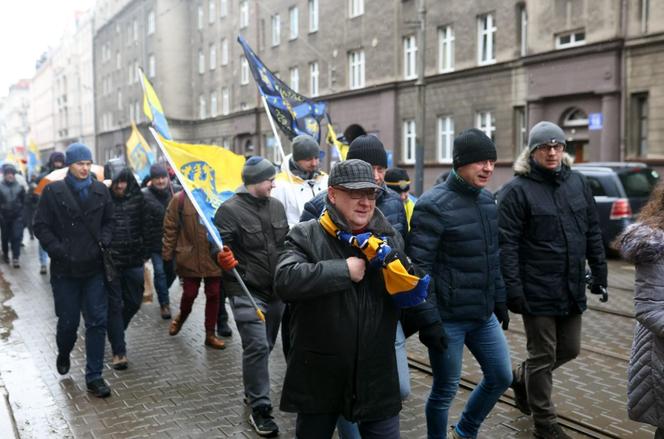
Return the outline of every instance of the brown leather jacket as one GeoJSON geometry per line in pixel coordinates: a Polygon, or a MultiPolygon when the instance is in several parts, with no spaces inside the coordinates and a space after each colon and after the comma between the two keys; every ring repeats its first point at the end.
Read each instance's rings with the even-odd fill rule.
{"type": "Polygon", "coordinates": [[[175,256],[176,272],[180,277],[221,277],[221,269],[212,258],[210,252],[210,244],[207,238],[207,232],[204,226],[199,222],[199,218],[192,204],[183,191],[172,198],[167,208],[164,220],[164,228],[162,252],[162,256],[165,261],[172,260],[175,256]],[[184,197],[181,212],[179,207],[181,198],[184,197]]]}

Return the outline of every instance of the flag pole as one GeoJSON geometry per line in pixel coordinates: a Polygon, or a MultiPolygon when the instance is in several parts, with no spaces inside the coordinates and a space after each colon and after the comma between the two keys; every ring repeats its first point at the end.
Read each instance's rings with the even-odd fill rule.
{"type": "MultiPolygon", "coordinates": [[[[186,184],[182,184],[182,187],[186,194],[192,202],[192,204],[214,242],[221,251],[223,249],[223,245],[216,232],[216,228],[205,214],[197,203],[196,203],[190,188],[186,184]]],[[[163,145],[153,127],[148,127],[151,133],[158,145],[162,153],[169,163],[171,167],[180,181],[184,182],[185,180],[177,167],[163,145]]],[[[258,306],[235,267],[230,271],[233,274],[243,290],[256,310],[257,315],[261,321],[265,321],[265,317],[262,311],[258,306]]]]}
{"type": "Polygon", "coordinates": [[[287,167],[286,169],[286,173],[290,183],[293,183],[291,175],[288,171],[288,164],[286,161],[286,156],[281,143],[280,137],[278,133],[272,116],[267,103],[265,96],[259,91],[264,108],[276,141],[282,158],[282,164],[285,163],[287,167]]]}

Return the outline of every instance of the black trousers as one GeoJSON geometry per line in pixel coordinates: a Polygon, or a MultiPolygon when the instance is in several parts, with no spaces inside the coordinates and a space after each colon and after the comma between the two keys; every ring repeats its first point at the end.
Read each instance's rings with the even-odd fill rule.
{"type": "MultiPolygon", "coordinates": [[[[340,413],[328,414],[304,414],[298,413],[296,421],[296,439],[307,439],[312,438],[321,439],[332,438],[340,413]]],[[[400,439],[400,434],[399,415],[376,421],[362,421],[358,422],[361,439],[400,439]]]]}
{"type": "Polygon", "coordinates": [[[3,255],[9,256],[9,247],[11,244],[12,258],[15,259],[19,259],[24,226],[21,218],[17,218],[13,219],[5,219],[0,222],[0,226],[1,242],[3,255]]]}

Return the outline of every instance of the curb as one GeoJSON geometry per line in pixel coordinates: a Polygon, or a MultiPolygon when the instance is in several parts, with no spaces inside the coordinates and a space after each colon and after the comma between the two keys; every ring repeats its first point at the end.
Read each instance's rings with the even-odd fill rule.
{"type": "Polygon", "coordinates": [[[19,436],[12,408],[9,399],[9,395],[1,380],[0,381],[0,437],[10,439],[19,439],[19,436]]]}

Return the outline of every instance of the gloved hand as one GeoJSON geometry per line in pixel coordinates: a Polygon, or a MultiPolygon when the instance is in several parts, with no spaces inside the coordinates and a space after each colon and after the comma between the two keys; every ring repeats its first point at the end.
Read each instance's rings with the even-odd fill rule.
{"type": "Polygon", "coordinates": [[[502,324],[502,330],[508,330],[510,319],[508,309],[506,304],[502,302],[498,302],[500,303],[495,303],[494,312],[498,321],[498,322],[502,324]]]}
{"type": "Polygon", "coordinates": [[[446,350],[448,345],[447,338],[442,322],[438,321],[437,322],[419,329],[419,339],[427,348],[442,352],[446,350]]]}
{"type": "Polygon", "coordinates": [[[396,260],[400,260],[402,264],[406,271],[410,272],[412,264],[409,258],[403,253],[398,250],[391,249],[389,253],[384,257],[383,262],[383,266],[387,266],[390,263],[396,260]]]}
{"type": "Polygon", "coordinates": [[[606,291],[606,287],[597,283],[592,283],[590,289],[590,291],[592,294],[601,295],[606,291]]]}
{"type": "Polygon", "coordinates": [[[507,300],[507,308],[514,313],[519,314],[526,314],[530,311],[525,297],[521,294],[522,295],[514,295],[512,296],[508,295],[507,300]]]}
{"type": "Polygon", "coordinates": [[[238,265],[238,261],[236,260],[232,251],[228,246],[223,246],[223,249],[217,253],[217,263],[222,269],[226,271],[230,271],[238,265]]]}

